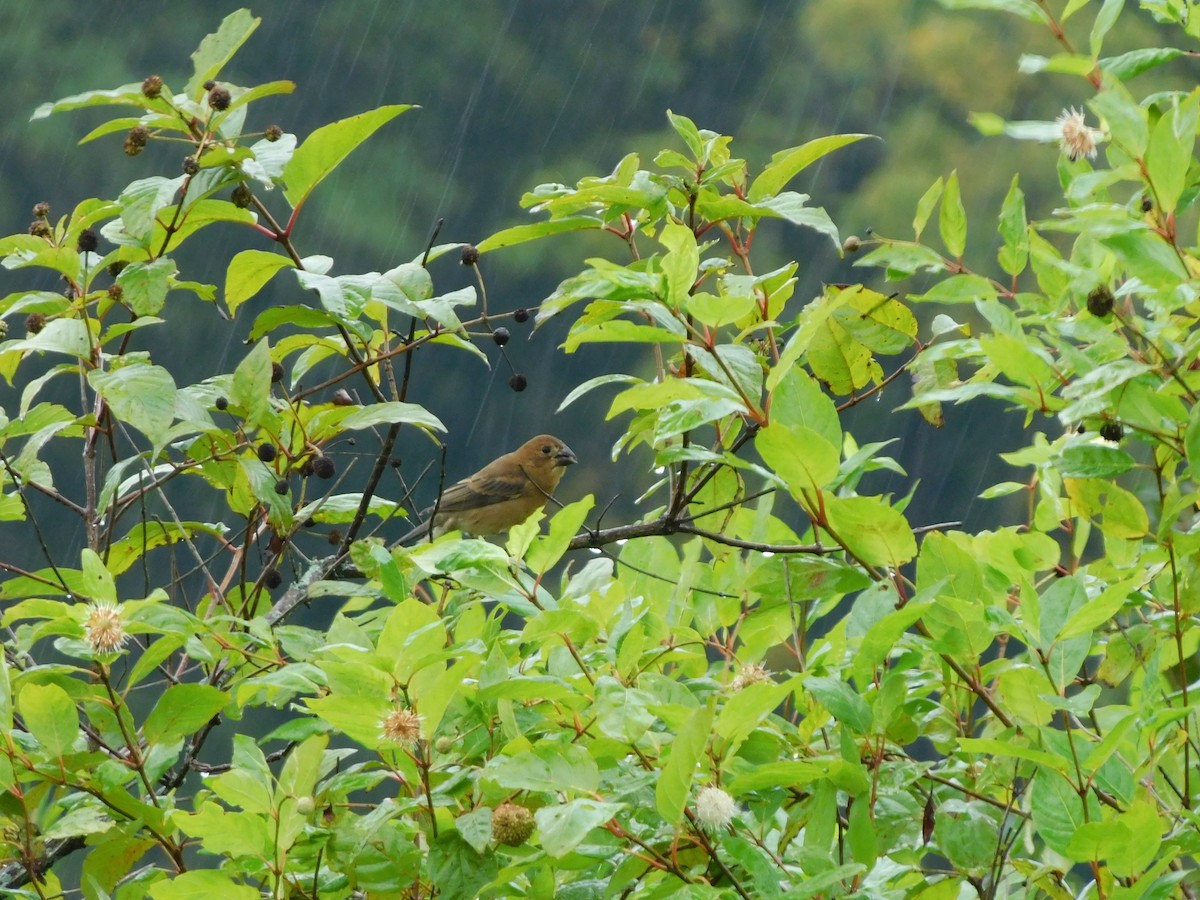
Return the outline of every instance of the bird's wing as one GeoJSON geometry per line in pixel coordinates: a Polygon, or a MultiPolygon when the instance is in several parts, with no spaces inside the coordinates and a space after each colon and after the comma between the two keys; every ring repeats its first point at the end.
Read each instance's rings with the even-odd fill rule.
{"type": "Polygon", "coordinates": [[[480,508],[515,499],[523,494],[527,487],[530,479],[520,470],[515,476],[474,477],[454,484],[444,492],[437,506],[438,513],[450,513],[480,508]]]}

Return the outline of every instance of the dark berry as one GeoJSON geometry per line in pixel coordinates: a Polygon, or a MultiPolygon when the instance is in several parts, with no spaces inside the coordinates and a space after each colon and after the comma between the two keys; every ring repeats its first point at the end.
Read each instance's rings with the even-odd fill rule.
{"type": "Polygon", "coordinates": [[[525,390],[528,383],[525,375],[518,373],[510,377],[509,382],[508,381],[510,388],[516,392],[521,392],[525,390]]]}
{"type": "Polygon", "coordinates": [[[473,266],[477,264],[480,254],[477,248],[474,245],[468,244],[463,247],[461,254],[461,261],[463,265],[469,266],[473,266]]]}
{"type": "Polygon", "coordinates": [[[312,459],[310,458],[304,461],[300,467],[299,472],[302,477],[307,478],[313,474],[314,468],[312,459]]]}
{"type": "Polygon", "coordinates": [[[160,96],[163,86],[163,81],[161,77],[157,75],[151,75],[144,80],[141,90],[144,96],[152,99],[160,96]]]}
{"type": "Polygon", "coordinates": [[[92,252],[96,250],[98,246],[98,239],[94,230],[90,228],[85,228],[80,232],[77,242],[77,247],[80,252],[92,252]]]}
{"type": "Polygon", "coordinates": [[[519,324],[525,323],[529,318],[529,313],[527,309],[523,308],[519,308],[514,311],[513,316],[514,321],[519,324]]]}
{"type": "Polygon", "coordinates": [[[148,142],[150,135],[149,130],[142,126],[134,126],[128,133],[124,142],[123,147],[125,153],[130,156],[135,156],[142,152],[148,142]]]}
{"type": "Polygon", "coordinates": [[[253,195],[249,187],[244,182],[238,184],[232,191],[230,199],[233,204],[239,208],[245,208],[249,206],[253,199],[253,195]]]}
{"type": "Polygon", "coordinates": [[[228,407],[228,399],[223,396],[218,396],[215,401],[214,405],[217,410],[222,411],[226,410],[228,407]]]}
{"type": "Polygon", "coordinates": [[[499,327],[494,330],[492,336],[493,340],[497,345],[502,347],[509,342],[510,336],[509,330],[503,327],[499,327]]]}
{"type": "Polygon", "coordinates": [[[313,473],[322,479],[326,480],[332,477],[335,473],[336,467],[333,461],[326,456],[323,455],[316,458],[312,463],[313,473]]]}
{"type": "Polygon", "coordinates": [[[48,203],[44,201],[35,204],[33,208],[33,215],[37,218],[44,219],[48,217],[50,211],[50,207],[48,203]]]}
{"type": "Polygon", "coordinates": [[[1119,442],[1123,436],[1124,430],[1120,423],[1113,421],[1106,421],[1100,427],[1099,434],[1104,440],[1112,442],[1119,442]]]}
{"type": "Polygon", "coordinates": [[[200,168],[199,161],[193,156],[186,156],[182,165],[182,170],[186,175],[193,176],[199,172],[200,168]]]}
{"type": "Polygon", "coordinates": [[[314,518],[308,517],[302,522],[302,527],[306,528],[310,528],[314,527],[316,523],[314,518]]]}
{"type": "Polygon", "coordinates": [[[114,283],[107,288],[107,294],[110,299],[116,302],[120,302],[123,298],[123,289],[121,285],[114,283]]]}
{"type": "Polygon", "coordinates": [[[215,87],[209,91],[209,104],[215,111],[222,111],[227,110],[231,102],[231,95],[228,89],[221,87],[215,87]]]}
{"type": "Polygon", "coordinates": [[[263,443],[258,446],[257,451],[258,458],[265,463],[269,463],[275,460],[277,456],[277,451],[275,446],[270,443],[263,443]]]}
{"type": "Polygon", "coordinates": [[[269,589],[276,589],[282,582],[282,577],[278,570],[271,570],[266,575],[264,581],[265,586],[269,589]]]}
{"type": "Polygon", "coordinates": [[[1094,289],[1089,293],[1086,303],[1088,311],[1096,317],[1104,317],[1110,314],[1113,308],[1114,300],[1113,294],[1107,286],[1101,286],[1094,289]]]}
{"type": "Polygon", "coordinates": [[[46,220],[42,219],[37,219],[30,224],[28,231],[29,234],[37,237],[50,238],[52,234],[52,229],[46,220]]]}
{"type": "Polygon", "coordinates": [[[271,379],[272,383],[278,383],[283,379],[285,372],[284,367],[279,362],[273,362],[272,365],[271,379]]]}
{"type": "Polygon", "coordinates": [[[27,332],[31,334],[38,334],[44,329],[46,322],[46,317],[41,313],[32,313],[25,319],[25,327],[27,332]]]}
{"type": "Polygon", "coordinates": [[[289,483],[287,479],[280,479],[274,484],[274,489],[277,494],[283,496],[288,494],[289,490],[289,483]]]}
{"type": "Polygon", "coordinates": [[[389,460],[389,464],[394,468],[398,468],[402,466],[402,459],[399,457],[391,457],[389,460]]]}
{"type": "Polygon", "coordinates": [[[210,91],[214,88],[216,84],[214,80],[210,79],[203,82],[203,89],[206,91],[210,91]]]}
{"type": "Polygon", "coordinates": [[[1143,196],[1141,203],[1141,209],[1144,213],[1148,213],[1152,211],[1154,207],[1153,200],[1148,196],[1143,196]]]}
{"type": "Polygon", "coordinates": [[[277,125],[271,125],[266,130],[264,134],[266,140],[270,142],[278,141],[283,136],[283,131],[281,127],[277,125]]]}

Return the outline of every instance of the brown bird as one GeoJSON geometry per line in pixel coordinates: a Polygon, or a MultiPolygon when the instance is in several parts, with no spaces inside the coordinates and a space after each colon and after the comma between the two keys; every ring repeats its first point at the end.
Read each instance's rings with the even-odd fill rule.
{"type": "Polygon", "coordinates": [[[524,521],[536,510],[543,508],[560,481],[566,467],[577,462],[577,457],[566,444],[556,437],[544,434],[533,438],[516,450],[499,457],[471,476],[454,484],[445,490],[437,504],[421,512],[422,523],[401,538],[398,543],[405,544],[417,537],[429,534],[431,525],[433,536],[455,529],[477,535],[489,535],[504,531],[524,521]]]}

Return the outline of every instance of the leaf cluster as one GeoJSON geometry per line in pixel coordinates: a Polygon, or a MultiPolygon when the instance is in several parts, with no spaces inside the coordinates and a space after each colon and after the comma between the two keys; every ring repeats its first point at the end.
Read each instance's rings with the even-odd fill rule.
{"type": "MultiPolygon", "coordinates": [[[[155,79],[46,104],[37,116],[93,105],[135,108],[87,136],[186,144],[182,176],[139,178],[114,200],[87,199],[58,221],[41,208],[29,233],[0,239],[5,266],[62,278],[63,291],[28,290],[0,299],[0,322],[24,320],[26,334],[0,342],[0,373],[22,396],[0,415],[0,516],[36,533],[45,566],[0,556],[5,651],[0,676],[0,886],[48,898],[64,890],[60,858],[81,854],[84,897],[691,896],[1070,896],[1082,865],[1099,896],[1157,897],[1193,891],[1197,762],[1195,699],[1197,377],[1197,249],[1184,231],[1199,194],[1193,154],[1200,94],[1180,91],[1137,100],[1126,82],[1171,52],[1113,61],[1102,50],[1123,3],[1097,3],[1088,54],[1075,51],[1061,26],[1089,3],[973,2],[1047,24],[1064,51],[1039,67],[1083,77],[1096,97],[1054,123],[983,123],[1017,137],[1059,140],[1064,206],[1032,222],[1016,177],[999,212],[995,273],[968,268],[968,218],[956,172],[937,180],[916,206],[912,239],[841,237],[828,213],[788,186],[806,168],[866,135],[834,135],[778,151],[758,172],[733,153],[733,139],[669,113],[677,143],[646,164],[632,153],[607,174],[533,188],[522,200],[536,218],[462,250],[479,288],[438,294],[425,263],[459,245],[430,246],[386,273],[337,274],[332,259],[299,251],[293,230],[314,190],[373,133],[409,107],[388,105],[320,128],[302,141],[277,129],[245,131],[254,100],[291,89],[284,81],[249,89],[216,80],[259,22],[240,10],[202,43],[181,93],[155,79]],[[614,254],[590,258],[535,309],[537,323],[566,319],[565,354],[589,344],[628,344],[641,368],[573,385],[561,405],[613,389],[608,415],[628,422],[613,454],[652,453],[638,521],[608,525],[592,496],[536,514],[497,544],[455,532],[409,548],[382,537],[408,498],[384,478],[401,432],[432,436],[443,427],[432,411],[406,400],[410,372],[433,343],[474,355],[498,336],[482,277],[491,253],[584,230],[609,237],[614,254]],[[903,473],[882,442],[859,443],[844,425],[849,408],[885,394],[938,426],[952,406],[991,397],[1046,427],[1005,459],[1028,476],[988,488],[985,497],[1023,496],[1025,521],[982,533],[909,523],[905,498],[871,491],[871,472],[903,473]],[[171,329],[172,291],[192,294],[229,315],[285,272],[313,299],[259,313],[237,367],[184,386],[133,341],[141,328],[171,329]],[[755,241],[763,228],[810,228],[893,282],[923,276],[921,291],[886,293],[864,283],[829,285],[815,298],[796,296],[798,261],[758,272],[755,241]],[[185,281],[172,260],[180,244],[219,224],[274,243],[279,253],[250,247],[230,258],[223,287],[185,281]],[[79,518],[84,547],[48,540],[31,501],[42,497],[79,518]],[[361,490],[343,490],[353,440],[372,445],[361,490]],[[75,405],[43,393],[54,378],[78,383],[75,405]],[[199,496],[221,499],[219,521],[201,521],[199,496]],[[965,306],[988,327],[967,327],[949,313],[965,306]],[[165,556],[173,575],[156,583],[145,573],[165,556]],[[298,615],[308,604],[325,612],[324,628],[298,615]],[[76,448],[74,469],[47,450],[76,448]]],[[[1190,27],[1174,5],[1145,3],[1164,22],[1190,27]]]]}

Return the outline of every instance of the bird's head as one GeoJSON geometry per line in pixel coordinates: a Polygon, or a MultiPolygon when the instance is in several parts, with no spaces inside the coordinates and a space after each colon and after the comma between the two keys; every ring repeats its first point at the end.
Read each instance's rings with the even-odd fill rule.
{"type": "Polygon", "coordinates": [[[576,455],[562,440],[550,435],[540,435],[527,442],[518,452],[525,458],[542,466],[549,466],[557,468],[569,466],[578,462],[576,455]]]}

